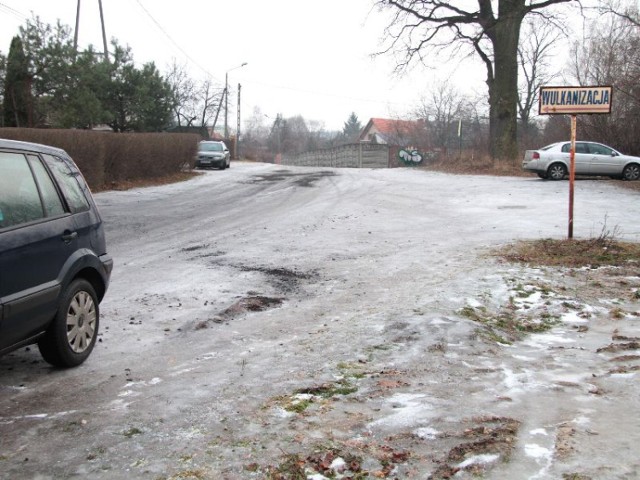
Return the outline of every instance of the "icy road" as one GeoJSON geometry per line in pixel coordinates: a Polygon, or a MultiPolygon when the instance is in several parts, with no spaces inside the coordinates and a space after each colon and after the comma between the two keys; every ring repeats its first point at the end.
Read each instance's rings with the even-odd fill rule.
{"type": "MultiPolygon", "coordinates": [[[[0,479],[150,479],[351,478],[632,479],[640,473],[640,263],[624,269],[563,270],[507,264],[493,254],[494,248],[520,239],[565,238],[567,230],[568,183],[526,178],[455,176],[410,169],[372,170],[295,168],[236,162],[228,171],[210,171],[182,184],[97,194],[115,264],[111,286],[101,307],[101,337],[90,359],[79,368],[63,371],[49,368],[34,347],[0,358],[0,479]],[[534,327],[517,339],[500,332],[499,320],[514,319],[534,327]]],[[[587,239],[615,229],[618,239],[640,242],[640,200],[637,193],[600,179],[576,181],[574,236],[587,239]]]]}

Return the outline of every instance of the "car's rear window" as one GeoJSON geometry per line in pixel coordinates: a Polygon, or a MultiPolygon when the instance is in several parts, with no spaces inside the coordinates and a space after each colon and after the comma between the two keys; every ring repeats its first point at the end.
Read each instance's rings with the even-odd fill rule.
{"type": "Polygon", "coordinates": [[[62,190],[72,212],[76,213],[89,210],[90,206],[85,196],[79,183],[79,179],[80,173],[76,171],[72,171],[66,163],[60,158],[47,154],[43,154],[43,158],[51,170],[59,185],[62,190]]]}
{"type": "Polygon", "coordinates": [[[201,151],[223,151],[223,149],[222,144],[218,143],[204,143],[200,144],[199,149],[201,151]]]}

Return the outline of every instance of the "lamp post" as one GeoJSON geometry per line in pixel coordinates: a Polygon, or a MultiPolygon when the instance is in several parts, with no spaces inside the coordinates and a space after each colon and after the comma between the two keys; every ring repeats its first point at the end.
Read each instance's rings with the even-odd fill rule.
{"type": "Polygon", "coordinates": [[[225,99],[225,127],[224,132],[225,136],[225,140],[228,140],[228,73],[233,70],[246,66],[248,62],[244,62],[240,65],[232,68],[228,70],[225,74],[225,87],[224,91],[225,99]]]}

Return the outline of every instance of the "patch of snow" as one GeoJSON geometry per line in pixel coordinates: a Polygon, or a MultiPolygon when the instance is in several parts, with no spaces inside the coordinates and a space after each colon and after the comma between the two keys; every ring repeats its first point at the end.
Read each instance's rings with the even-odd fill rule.
{"type": "Polygon", "coordinates": [[[630,373],[617,373],[611,374],[611,378],[625,379],[629,379],[635,377],[637,373],[633,372],[628,372],[630,373]]]}
{"type": "Polygon", "coordinates": [[[517,305],[525,304],[528,306],[540,304],[542,299],[542,292],[538,291],[533,291],[529,296],[525,297],[515,297],[513,302],[517,305]]]}
{"type": "Polygon", "coordinates": [[[335,459],[334,459],[329,468],[333,470],[337,473],[339,473],[345,470],[346,466],[346,464],[345,460],[339,457],[335,459]]]}
{"type": "Polygon", "coordinates": [[[404,428],[419,424],[430,417],[433,409],[432,405],[424,402],[425,395],[419,394],[412,394],[401,393],[393,395],[386,402],[394,407],[395,412],[385,417],[379,419],[369,424],[371,428],[382,427],[399,427],[404,428]]]}
{"type": "Polygon", "coordinates": [[[279,418],[288,418],[292,417],[296,415],[294,412],[290,412],[281,407],[276,407],[274,410],[274,416],[278,417],[279,418]]]}
{"type": "Polygon", "coordinates": [[[445,325],[453,323],[450,320],[443,318],[438,317],[431,320],[430,323],[432,325],[445,325]]]}
{"type": "Polygon", "coordinates": [[[547,448],[541,446],[537,444],[525,444],[525,454],[531,458],[540,459],[550,460],[552,456],[552,452],[547,448]]]}
{"type": "Polygon", "coordinates": [[[459,464],[458,463],[457,468],[463,469],[468,467],[472,465],[484,465],[496,462],[499,458],[499,454],[479,454],[481,455],[476,455],[468,458],[459,464]]]}
{"type": "Polygon", "coordinates": [[[317,473],[311,473],[311,471],[307,470],[305,472],[307,480],[329,480],[329,478],[324,476],[324,475],[317,473]]]}
{"type": "Polygon", "coordinates": [[[548,434],[545,428],[539,428],[537,429],[531,430],[529,433],[532,435],[540,435],[547,436],[548,434]]]}
{"type": "Polygon", "coordinates": [[[561,321],[565,323],[578,324],[583,324],[588,323],[587,319],[580,316],[580,312],[571,311],[566,313],[561,316],[561,321]]]}
{"type": "Polygon", "coordinates": [[[483,307],[483,304],[479,301],[473,298],[470,298],[466,300],[467,305],[473,308],[478,308],[483,307]]]}
{"type": "Polygon", "coordinates": [[[534,359],[536,358],[523,355],[512,355],[512,358],[526,362],[531,362],[536,360],[534,359]]]}
{"type": "Polygon", "coordinates": [[[576,424],[576,425],[580,425],[582,426],[587,425],[591,423],[591,419],[589,417],[581,416],[572,420],[572,422],[576,424]]]}
{"type": "Polygon", "coordinates": [[[414,429],[412,433],[424,440],[435,440],[440,433],[439,431],[430,427],[420,427],[422,428],[414,429]]]}
{"type": "Polygon", "coordinates": [[[564,337],[565,331],[554,331],[551,333],[540,333],[529,337],[522,341],[522,344],[535,348],[547,350],[550,344],[568,344],[577,342],[573,339],[564,337]]]}

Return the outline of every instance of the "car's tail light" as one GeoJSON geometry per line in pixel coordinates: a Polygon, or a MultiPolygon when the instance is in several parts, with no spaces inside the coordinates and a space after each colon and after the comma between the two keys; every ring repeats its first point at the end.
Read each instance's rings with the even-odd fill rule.
{"type": "Polygon", "coordinates": [[[540,157],[540,156],[539,152],[534,152],[532,157],[535,161],[535,159],[539,159],[540,157]]]}

